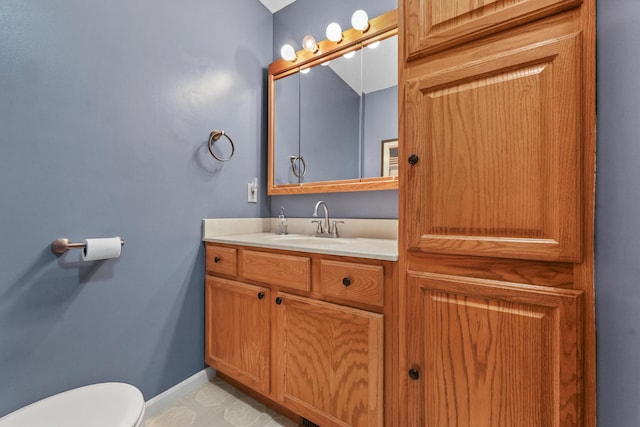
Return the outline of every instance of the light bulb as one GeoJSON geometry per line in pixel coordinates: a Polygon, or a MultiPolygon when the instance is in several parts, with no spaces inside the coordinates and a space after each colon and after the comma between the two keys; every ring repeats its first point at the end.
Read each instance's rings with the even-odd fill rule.
{"type": "Polygon", "coordinates": [[[331,41],[336,43],[341,41],[343,37],[342,32],[342,30],[339,24],[334,22],[329,24],[326,29],[326,33],[327,39],[331,41]]]}
{"type": "Polygon", "coordinates": [[[348,59],[352,58],[355,54],[355,51],[351,51],[351,52],[346,53],[342,56],[347,59],[348,59]]]}
{"type": "Polygon", "coordinates": [[[315,39],[312,35],[308,35],[303,38],[302,45],[305,50],[312,53],[316,52],[318,50],[318,46],[315,39]]]}
{"type": "Polygon", "coordinates": [[[286,60],[291,61],[295,61],[297,57],[294,48],[290,44],[286,44],[282,46],[281,51],[281,57],[286,60]]]}
{"type": "Polygon", "coordinates": [[[369,47],[367,48],[373,49],[377,48],[380,44],[381,42],[379,41],[377,41],[372,43],[366,46],[369,47]]]}
{"type": "Polygon", "coordinates": [[[358,10],[353,13],[351,20],[352,25],[354,29],[364,32],[369,28],[368,15],[364,10],[358,10]]]}
{"type": "Polygon", "coordinates": [[[310,68],[304,68],[306,69],[302,69],[301,68],[300,73],[305,74],[309,73],[310,72],[310,68]]]}

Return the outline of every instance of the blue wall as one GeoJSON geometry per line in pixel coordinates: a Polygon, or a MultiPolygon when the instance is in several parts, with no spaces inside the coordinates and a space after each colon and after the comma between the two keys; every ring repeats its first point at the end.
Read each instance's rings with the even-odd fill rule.
{"type": "Polygon", "coordinates": [[[140,387],[147,400],[203,368],[203,290],[204,268],[201,222],[204,217],[253,217],[270,215],[263,190],[258,204],[247,204],[246,185],[253,176],[266,177],[266,68],[272,57],[272,15],[255,0],[205,0],[167,1],[3,0],[0,13],[0,230],[3,242],[0,259],[0,415],[58,391],[98,381],[125,381],[140,387]],[[120,235],[126,240],[121,259],[82,263],[78,249],[57,257],[50,250],[51,242],[62,235],[73,240],[120,235]],[[236,156],[228,163],[218,163],[208,153],[206,143],[211,129],[226,129],[236,143],[236,156]]]}
{"type": "MultiPolygon", "coordinates": [[[[296,50],[300,50],[302,38],[308,34],[312,34],[318,41],[326,38],[325,31],[328,24],[332,22],[338,22],[343,29],[351,28],[351,15],[355,10],[364,9],[371,18],[397,8],[398,0],[382,0],[378,1],[356,0],[327,0],[320,3],[316,0],[298,0],[274,14],[273,41],[273,60],[279,59],[281,45],[288,43],[293,45],[296,50]]],[[[288,216],[308,216],[312,213],[315,202],[321,199],[327,201],[331,211],[331,215],[335,217],[354,218],[398,218],[398,202],[397,191],[384,191],[380,192],[359,192],[354,200],[354,193],[343,193],[321,194],[302,196],[271,196],[271,212],[278,214],[281,205],[285,207],[288,216]]]]}
{"type": "Polygon", "coordinates": [[[595,272],[596,294],[598,424],[605,427],[640,426],[640,166],[640,78],[637,73],[640,68],[640,28],[637,21],[640,16],[640,3],[636,0],[619,0],[614,2],[598,0],[598,43],[598,143],[596,206],[596,259],[595,272]]]}

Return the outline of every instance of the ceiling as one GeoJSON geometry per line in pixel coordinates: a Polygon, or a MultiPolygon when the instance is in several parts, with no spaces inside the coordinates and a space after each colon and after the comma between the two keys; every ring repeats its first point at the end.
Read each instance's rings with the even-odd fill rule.
{"type": "Polygon", "coordinates": [[[274,13],[288,5],[294,2],[296,0],[258,0],[272,13],[274,13]]]}

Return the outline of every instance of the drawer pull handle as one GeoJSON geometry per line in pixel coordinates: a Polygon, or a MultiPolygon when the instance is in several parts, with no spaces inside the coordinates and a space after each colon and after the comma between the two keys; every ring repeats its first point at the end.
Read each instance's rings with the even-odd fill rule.
{"type": "Polygon", "coordinates": [[[216,263],[219,263],[221,260],[221,258],[216,256],[214,259],[215,264],[216,263]]]}
{"type": "Polygon", "coordinates": [[[419,156],[418,156],[415,154],[411,154],[408,158],[408,163],[411,165],[415,165],[419,160],[419,156]]]}
{"type": "Polygon", "coordinates": [[[411,369],[409,369],[408,373],[410,378],[413,380],[418,380],[420,376],[420,374],[418,370],[413,368],[411,369]]]}
{"type": "Polygon", "coordinates": [[[257,295],[258,299],[262,300],[264,298],[265,294],[264,292],[259,292],[257,295]]]}
{"type": "Polygon", "coordinates": [[[342,283],[345,287],[349,287],[351,284],[352,283],[350,278],[348,277],[346,277],[342,279],[342,283]]]}
{"type": "Polygon", "coordinates": [[[276,304],[280,305],[282,303],[282,299],[281,297],[277,297],[275,300],[276,304]]]}

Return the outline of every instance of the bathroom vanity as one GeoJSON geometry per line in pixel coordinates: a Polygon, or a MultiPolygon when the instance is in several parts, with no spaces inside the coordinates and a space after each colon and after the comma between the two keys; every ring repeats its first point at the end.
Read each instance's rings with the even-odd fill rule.
{"type": "Polygon", "coordinates": [[[251,391],[253,396],[272,403],[292,416],[297,415],[321,426],[370,426],[395,425],[387,398],[391,396],[393,364],[392,356],[394,319],[391,314],[397,302],[397,246],[395,240],[350,238],[326,239],[305,235],[276,236],[272,233],[257,232],[206,238],[206,363],[215,368],[220,376],[251,391]]]}

